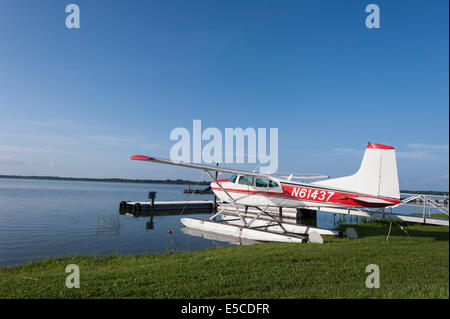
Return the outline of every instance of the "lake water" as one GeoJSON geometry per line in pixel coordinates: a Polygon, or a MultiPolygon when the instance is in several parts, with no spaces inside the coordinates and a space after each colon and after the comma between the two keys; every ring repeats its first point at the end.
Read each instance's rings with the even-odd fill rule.
{"type": "MultiPolygon", "coordinates": [[[[145,184],[123,183],[56,181],[16,179],[0,179],[0,267],[11,266],[45,258],[76,254],[83,255],[105,255],[114,253],[125,254],[148,253],[161,253],[167,251],[191,251],[213,247],[229,245],[229,243],[192,236],[182,233],[179,215],[153,217],[154,229],[147,229],[146,224],[150,218],[135,218],[129,215],[119,215],[119,201],[145,201],[149,191],[157,191],[156,200],[203,200],[212,199],[212,195],[194,195],[181,193],[185,185],[145,184]]],[[[345,216],[319,212],[317,222],[319,227],[334,228],[336,222],[356,222],[355,216],[352,220],[345,216]]],[[[205,218],[205,214],[192,215],[205,218]]]]}

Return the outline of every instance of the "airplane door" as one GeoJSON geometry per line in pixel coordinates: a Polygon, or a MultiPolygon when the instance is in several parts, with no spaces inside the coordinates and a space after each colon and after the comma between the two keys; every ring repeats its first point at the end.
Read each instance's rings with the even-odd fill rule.
{"type": "Polygon", "coordinates": [[[240,190],[248,194],[250,186],[253,184],[253,177],[247,176],[243,175],[245,176],[239,176],[238,186],[240,190]]]}
{"type": "Polygon", "coordinates": [[[250,176],[241,175],[236,185],[236,190],[237,188],[238,193],[236,197],[237,201],[239,199],[248,198],[250,188],[253,183],[254,178],[250,176]]]}
{"type": "Polygon", "coordinates": [[[267,179],[263,178],[256,178],[255,183],[253,188],[258,195],[256,199],[258,205],[279,206],[279,199],[275,194],[282,192],[281,188],[278,183],[272,180],[267,179]]]}

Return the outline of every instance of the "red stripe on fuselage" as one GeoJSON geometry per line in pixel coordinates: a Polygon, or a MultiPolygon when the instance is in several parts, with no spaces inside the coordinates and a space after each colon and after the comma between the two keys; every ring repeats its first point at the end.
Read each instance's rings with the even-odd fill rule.
{"type": "Polygon", "coordinates": [[[400,202],[400,200],[379,197],[373,196],[356,194],[352,193],[338,191],[330,189],[326,189],[302,186],[299,186],[287,184],[281,184],[283,189],[283,193],[288,193],[291,197],[302,200],[317,202],[331,203],[336,204],[348,206],[369,207],[384,207],[394,205],[400,202]],[[390,203],[366,203],[359,200],[354,200],[351,198],[357,198],[355,197],[362,198],[360,197],[374,198],[381,199],[390,203]]]}
{"type": "MultiPolygon", "coordinates": [[[[331,203],[346,206],[375,208],[378,207],[385,207],[397,204],[401,200],[377,197],[373,196],[342,192],[329,189],[318,188],[286,184],[281,184],[283,191],[283,193],[248,190],[225,188],[225,190],[230,192],[247,193],[256,195],[280,197],[286,199],[294,199],[304,201],[309,201],[319,203],[331,203]],[[390,203],[365,203],[360,200],[351,200],[355,197],[359,197],[376,198],[384,200],[390,203]]],[[[222,189],[213,187],[211,189],[220,190],[222,189]]]]}

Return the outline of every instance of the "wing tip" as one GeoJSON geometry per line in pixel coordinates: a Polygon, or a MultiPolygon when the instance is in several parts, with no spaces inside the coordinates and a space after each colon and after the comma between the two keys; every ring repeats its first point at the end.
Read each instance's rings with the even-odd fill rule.
{"type": "Polygon", "coordinates": [[[154,158],[142,155],[133,155],[135,156],[131,156],[131,160],[151,160],[154,158]]]}

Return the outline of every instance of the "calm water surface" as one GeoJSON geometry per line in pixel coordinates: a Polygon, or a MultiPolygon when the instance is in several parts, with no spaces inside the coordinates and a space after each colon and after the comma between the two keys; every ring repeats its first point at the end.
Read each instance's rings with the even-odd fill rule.
{"type": "MultiPolygon", "coordinates": [[[[6,179],[0,179],[0,267],[20,264],[49,257],[77,254],[102,255],[114,253],[127,254],[150,252],[160,253],[167,250],[180,251],[196,250],[227,244],[186,235],[181,232],[180,216],[154,217],[154,230],[146,230],[147,218],[135,218],[131,216],[119,214],[118,206],[121,200],[146,200],[149,190],[157,191],[157,200],[186,200],[192,198],[192,195],[182,193],[183,185],[112,183],[6,179]],[[167,233],[172,229],[172,234],[167,233]]],[[[211,199],[209,195],[202,195],[201,199],[211,199]]]]}
{"type": "MultiPolygon", "coordinates": [[[[117,252],[121,254],[150,253],[159,253],[167,251],[192,251],[212,247],[230,245],[225,242],[186,235],[181,230],[180,216],[160,216],[153,219],[154,229],[150,230],[145,227],[149,218],[135,218],[130,215],[119,215],[119,203],[124,200],[141,201],[146,200],[149,191],[157,191],[157,200],[203,200],[212,199],[212,195],[194,195],[181,193],[185,185],[143,184],[121,183],[32,180],[18,179],[0,179],[0,267],[11,266],[45,258],[76,254],[83,255],[105,255],[117,252]]],[[[325,213],[318,213],[318,227],[333,228],[337,222],[355,222],[357,218],[351,220],[344,216],[325,213]]],[[[204,213],[190,216],[207,217],[204,213]]]]}

